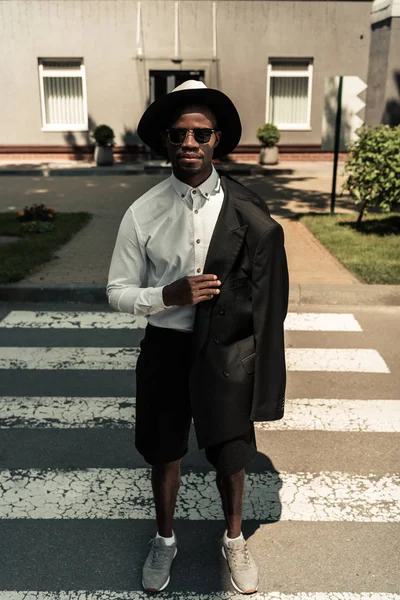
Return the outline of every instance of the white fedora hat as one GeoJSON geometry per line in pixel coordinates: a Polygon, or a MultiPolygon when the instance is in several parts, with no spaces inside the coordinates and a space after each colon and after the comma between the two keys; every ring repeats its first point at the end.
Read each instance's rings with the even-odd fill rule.
{"type": "Polygon", "coordinates": [[[142,141],[149,146],[160,155],[167,158],[167,151],[162,139],[161,133],[171,125],[171,119],[179,108],[194,104],[207,106],[214,114],[217,120],[217,127],[221,132],[221,141],[214,151],[214,158],[225,156],[234,150],[240,140],[242,128],[239,115],[233,103],[225,94],[218,90],[206,87],[204,83],[194,80],[187,80],[169,93],[157,99],[147,108],[138,125],[137,132],[142,141]]]}

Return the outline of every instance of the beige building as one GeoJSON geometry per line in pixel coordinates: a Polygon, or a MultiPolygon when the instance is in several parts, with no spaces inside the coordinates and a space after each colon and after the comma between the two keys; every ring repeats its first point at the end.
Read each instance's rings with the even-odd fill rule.
{"type": "MultiPolygon", "coordinates": [[[[382,102],[392,93],[388,84],[382,99],[382,78],[389,82],[388,66],[385,72],[373,57],[383,51],[371,20],[372,1],[307,0],[0,0],[0,41],[1,53],[0,76],[0,114],[1,124],[0,152],[4,154],[69,153],[75,147],[75,155],[84,155],[91,140],[88,133],[98,124],[105,123],[112,127],[116,135],[116,151],[127,155],[143,149],[136,133],[138,120],[149,102],[187,78],[200,78],[210,87],[218,87],[233,99],[242,118],[243,132],[239,152],[254,151],[258,148],[256,128],[267,121],[276,123],[281,131],[281,151],[286,152],[320,152],[322,147],[322,124],[324,113],[333,102],[327,95],[326,81],[338,75],[355,76],[366,82],[372,72],[375,92],[366,113],[379,122],[382,102]]],[[[389,10],[390,34],[385,30],[389,55],[398,57],[399,14],[389,10]]],[[[388,4],[398,4],[398,0],[387,0],[388,4]]]]}
{"type": "Polygon", "coordinates": [[[400,124],[400,0],[374,0],[371,18],[372,24],[372,31],[370,51],[368,81],[368,91],[366,113],[366,123],[373,125],[383,122],[392,126],[400,124]]]}

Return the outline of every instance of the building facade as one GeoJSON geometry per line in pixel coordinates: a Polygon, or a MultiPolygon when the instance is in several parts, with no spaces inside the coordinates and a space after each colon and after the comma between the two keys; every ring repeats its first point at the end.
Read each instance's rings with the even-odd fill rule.
{"type": "MultiPolygon", "coordinates": [[[[239,152],[254,151],[258,148],[256,129],[265,122],[276,122],[281,132],[280,149],[295,152],[320,152],[322,147],[322,123],[328,104],[326,81],[338,75],[355,76],[366,82],[372,77],[375,93],[366,112],[372,122],[379,119],[384,71],[376,57],[381,51],[381,36],[385,39],[392,64],[399,55],[398,38],[398,19],[391,14],[389,33],[385,28],[377,34],[371,25],[372,1],[360,0],[50,0],[0,0],[1,93],[0,98],[0,151],[4,154],[67,153],[72,148],[83,156],[92,141],[88,132],[102,122],[113,128],[116,136],[116,151],[127,154],[143,149],[135,128],[146,106],[158,95],[168,91],[187,78],[201,79],[210,87],[218,87],[232,98],[242,118],[243,132],[239,152]]],[[[392,94],[388,83],[385,98],[392,94]]]]}
{"type": "Polygon", "coordinates": [[[400,124],[400,0],[374,0],[371,18],[372,24],[368,80],[368,89],[366,113],[366,122],[371,125],[376,125],[380,123],[384,123],[394,126],[400,124]]]}

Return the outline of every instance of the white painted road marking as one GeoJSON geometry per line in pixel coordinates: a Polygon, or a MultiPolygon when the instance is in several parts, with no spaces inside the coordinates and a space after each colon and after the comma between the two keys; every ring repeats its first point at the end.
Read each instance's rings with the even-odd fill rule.
{"type": "Polygon", "coordinates": [[[135,398],[123,397],[0,397],[0,428],[14,428],[18,427],[41,428],[86,428],[97,427],[132,428],[134,424],[135,406],[135,398]]]}
{"type": "MultiPolygon", "coordinates": [[[[94,591],[78,590],[76,591],[0,591],[0,600],[148,600],[149,594],[143,591],[116,591],[106,590],[94,591]]],[[[400,594],[381,592],[364,592],[360,593],[342,592],[299,592],[292,594],[283,593],[276,591],[262,592],[251,595],[252,600],[400,600],[400,594]]],[[[174,592],[169,591],[158,595],[159,598],[174,600],[243,600],[243,595],[235,592],[209,592],[205,594],[184,591],[174,592]]]]}
{"type": "Polygon", "coordinates": [[[126,313],[110,312],[94,312],[72,311],[59,312],[55,311],[11,311],[4,319],[0,321],[0,327],[7,328],[46,328],[59,329],[132,329],[145,328],[148,320],[144,317],[131,315],[126,313]]]}
{"type": "Polygon", "coordinates": [[[139,348],[110,348],[88,347],[0,347],[0,369],[37,369],[50,370],[54,369],[67,370],[134,370],[139,352],[139,348]]]}
{"type": "MultiPolygon", "coordinates": [[[[135,423],[135,397],[0,397],[0,428],[103,428],[132,428],[135,423]]],[[[381,432],[400,432],[400,400],[357,400],[335,399],[286,399],[285,417],[278,421],[255,423],[258,430],[303,430],[381,432]]]]}
{"type": "MultiPolygon", "coordinates": [[[[102,312],[95,312],[19,311],[11,311],[0,323],[0,327],[7,328],[41,328],[64,329],[130,329],[145,328],[147,324],[147,318],[140,316],[136,316],[124,313],[102,312]]],[[[348,313],[288,313],[285,323],[285,330],[290,331],[338,331],[359,332],[363,330],[353,315],[348,313]]]]}
{"type": "Polygon", "coordinates": [[[284,418],[278,421],[262,422],[256,423],[256,428],[262,430],[311,430],[334,431],[340,432],[349,431],[376,432],[400,432],[400,400],[369,400],[327,399],[302,399],[286,399],[284,418]]]}
{"type": "MultiPolygon", "coordinates": [[[[135,368],[137,358],[140,352],[139,348],[53,347],[0,347],[0,369],[49,369],[130,370],[135,368]]],[[[389,369],[377,350],[370,349],[335,349],[313,348],[287,348],[286,353],[287,370],[292,371],[321,371],[375,373],[390,373],[389,369]]]]}
{"type": "Polygon", "coordinates": [[[287,369],[291,371],[314,371],[337,372],[384,373],[390,373],[389,369],[378,351],[371,349],[348,349],[314,348],[290,348],[286,350],[287,369]]]}
{"type": "Polygon", "coordinates": [[[353,314],[343,313],[288,313],[285,323],[285,330],[290,331],[317,331],[360,332],[363,330],[355,318],[353,314]]]}
{"type": "MultiPolygon", "coordinates": [[[[155,519],[149,469],[90,469],[76,470],[0,470],[0,519],[155,519]]],[[[244,507],[244,519],[265,520],[384,522],[400,522],[400,476],[388,475],[380,477],[372,474],[368,476],[352,475],[342,472],[300,473],[266,473],[249,473],[247,480],[247,492],[244,507]]],[[[223,520],[223,514],[213,472],[203,473],[190,472],[182,476],[182,486],[177,504],[176,517],[180,519],[197,520],[223,520]]]]}

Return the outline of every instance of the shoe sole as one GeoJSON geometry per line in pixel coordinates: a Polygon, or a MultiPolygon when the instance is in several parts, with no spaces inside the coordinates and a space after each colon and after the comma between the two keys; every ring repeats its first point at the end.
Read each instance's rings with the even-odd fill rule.
{"type": "MultiPolygon", "coordinates": [[[[244,590],[240,589],[233,579],[232,574],[231,575],[231,582],[235,589],[239,592],[243,594],[251,594],[257,592],[258,586],[255,587],[248,590],[244,590]]],[[[231,573],[229,562],[227,558],[224,546],[222,546],[222,554],[226,561],[227,561],[228,567],[231,573]]]]}
{"type": "MultiPolygon", "coordinates": [[[[157,593],[163,591],[168,585],[170,581],[170,576],[169,574],[168,578],[161,588],[157,589],[155,588],[151,588],[145,587],[143,580],[142,578],[142,586],[145,591],[153,593],[157,593]]],[[[176,547],[175,553],[173,559],[174,560],[177,554],[178,549],[176,547]]],[[[171,565],[172,567],[172,562],[171,565]]]]}

